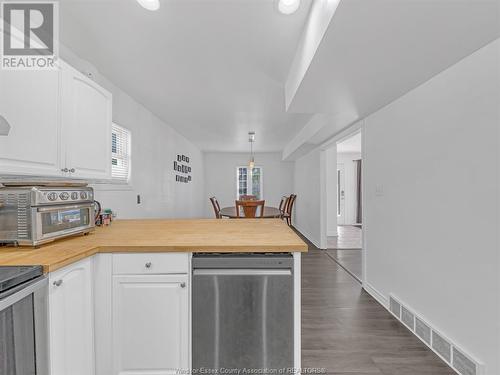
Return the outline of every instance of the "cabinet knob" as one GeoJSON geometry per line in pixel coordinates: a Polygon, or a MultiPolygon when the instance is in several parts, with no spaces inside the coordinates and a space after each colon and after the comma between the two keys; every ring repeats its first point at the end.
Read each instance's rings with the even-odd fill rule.
{"type": "Polygon", "coordinates": [[[186,283],[185,282],[181,282],[180,285],[181,288],[185,288],[186,287],[186,283]]]}
{"type": "Polygon", "coordinates": [[[145,267],[149,269],[150,267],[151,269],[152,263],[151,262],[147,262],[145,265],[145,267]]]}
{"type": "Polygon", "coordinates": [[[75,173],[76,169],[75,171],[75,168],[72,168],[70,169],[69,170],[70,173],[75,173]]]}
{"type": "Polygon", "coordinates": [[[62,168],[61,171],[65,173],[69,172],[69,169],[67,168],[62,168]]]}
{"type": "Polygon", "coordinates": [[[63,280],[59,279],[61,280],[57,280],[53,282],[53,285],[57,287],[61,286],[63,282],[63,280]]]}

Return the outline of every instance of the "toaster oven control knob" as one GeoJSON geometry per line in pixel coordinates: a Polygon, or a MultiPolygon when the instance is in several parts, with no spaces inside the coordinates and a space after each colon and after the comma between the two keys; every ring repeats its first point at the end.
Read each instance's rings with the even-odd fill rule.
{"type": "Polygon", "coordinates": [[[47,194],[47,199],[50,201],[56,201],[58,197],[57,193],[55,192],[51,192],[47,194]]]}
{"type": "Polygon", "coordinates": [[[68,200],[69,198],[69,193],[67,192],[61,192],[59,196],[61,200],[68,200]]]}
{"type": "Polygon", "coordinates": [[[73,200],[77,200],[79,196],[77,192],[72,192],[71,195],[71,199],[73,200]]]}
{"type": "Polygon", "coordinates": [[[83,191],[81,192],[80,193],[80,198],[84,200],[88,198],[87,192],[83,191]]]}

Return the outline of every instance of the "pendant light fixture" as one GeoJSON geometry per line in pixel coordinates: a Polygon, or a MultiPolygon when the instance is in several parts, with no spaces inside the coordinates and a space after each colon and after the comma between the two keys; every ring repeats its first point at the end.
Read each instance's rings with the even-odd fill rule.
{"type": "Polygon", "coordinates": [[[248,133],[249,137],[250,149],[251,153],[250,154],[249,169],[250,173],[252,172],[255,166],[255,163],[253,151],[253,144],[255,141],[255,133],[256,132],[252,131],[248,133]]]}

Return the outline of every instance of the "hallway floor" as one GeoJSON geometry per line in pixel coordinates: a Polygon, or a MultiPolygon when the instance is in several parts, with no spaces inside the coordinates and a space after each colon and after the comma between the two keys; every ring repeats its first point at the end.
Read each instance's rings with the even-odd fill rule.
{"type": "Polygon", "coordinates": [[[358,282],[323,251],[319,250],[308,242],[310,247],[310,252],[302,255],[302,368],[326,368],[325,373],[340,375],[365,375],[372,374],[395,375],[451,375],[456,373],[448,367],[430,350],[414,336],[375,300],[363,290],[358,282]]]}
{"type": "Polygon", "coordinates": [[[336,261],[361,283],[362,279],[362,231],[360,227],[356,226],[347,226],[338,226],[338,237],[329,237],[327,244],[328,248],[327,253],[330,256],[336,261]]]}

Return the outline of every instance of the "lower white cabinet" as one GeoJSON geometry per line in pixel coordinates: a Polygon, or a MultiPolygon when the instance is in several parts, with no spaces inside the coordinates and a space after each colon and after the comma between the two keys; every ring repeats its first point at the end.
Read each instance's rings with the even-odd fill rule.
{"type": "Polygon", "coordinates": [[[49,274],[49,322],[50,332],[49,336],[50,344],[50,375],[93,375],[95,371],[94,366],[94,340],[92,276],[92,258],[88,258],[49,274]]]}
{"type": "Polygon", "coordinates": [[[113,375],[163,375],[177,373],[176,369],[188,369],[188,326],[189,313],[188,292],[188,274],[167,275],[163,274],[149,275],[139,275],[113,275],[112,331],[113,375]]]}

